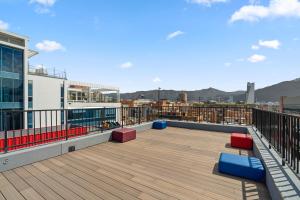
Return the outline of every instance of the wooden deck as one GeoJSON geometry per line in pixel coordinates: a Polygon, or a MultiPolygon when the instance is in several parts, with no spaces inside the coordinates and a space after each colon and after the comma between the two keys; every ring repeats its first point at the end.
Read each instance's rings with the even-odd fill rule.
{"type": "Polygon", "coordinates": [[[26,199],[30,200],[41,199],[51,199],[55,200],[64,199],[74,200],[79,199],[127,199],[131,200],[140,199],[225,199],[270,199],[268,192],[264,184],[224,175],[217,172],[217,166],[218,156],[221,151],[242,154],[251,154],[251,152],[242,151],[228,147],[229,134],[173,128],[168,128],[162,131],[156,130],[149,130],[138,134],[137,140],[121,144],[111,142],[102,144],[54,158],[5,172],[0,174],[0,200],[5,199],[9,200],[26,199]]]}

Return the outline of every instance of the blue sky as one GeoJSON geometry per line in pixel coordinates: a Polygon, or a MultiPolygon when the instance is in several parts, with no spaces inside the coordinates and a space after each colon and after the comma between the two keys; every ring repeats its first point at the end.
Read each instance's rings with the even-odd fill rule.
{"type": "Polygon", "coordinates": [[[29,61],[33,65],[42,64],[47,67],[67,70],[68,79],[116,86],[120,87],[122,92],[155,89],[159,87],[166,89],[191,90],[212,87],[228,91],[232,91],[246,88],[247,81],[256,82],[256,87],[259,88],[282,81],[294,79],[300,77],[300,2],[296,0],[169,0],[99,0],[95,1],[77,0],[0,0],[0,28],[30,37],[30,48],[37,50],[41,53],[29,61]]]}

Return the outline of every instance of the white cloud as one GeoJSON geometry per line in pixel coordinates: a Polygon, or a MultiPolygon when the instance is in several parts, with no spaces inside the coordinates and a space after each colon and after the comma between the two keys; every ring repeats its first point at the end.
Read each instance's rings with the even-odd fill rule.
{"type": "Polygon", "coordinates": [[[51,7],[55,4],[57,0],[29,0],[30,5],[31,4],[35,4],[36,5],[34,11],[38,14],[50,14],[51,16],[55,16],[55,14],[52,10],[51,12],[50,6],[51,7]]]}
{"type": "Polygon", "coordinates": [[[259,40],[258,43],[251,46],[251,49],[256,50],[260,49],[262,47],[275,49],[279,49],[279,48],[281,44],[278,40],[259,40]]]}
{"type": "Polygon", "coordinates": [[[258,21],[261,19],[269,17],[296,17],[300,18],[300,2],[297,0],[270,0],[270,2],[268,6],[256,5],[250,5],[244,6],[242,7],[231,16],[230,21],[230,22],[241,21],[239,20],[246,21],[258,21]]]}
{"type": "Polygon", "coordinates": [[[223,64],[227,67],[228,67],[232,65],[232,63],[231,62],[227,62],[223,64]]]}
{"type": "Polygon", "coordinates": [[[174,38],[184,34],[185,33],[179,30],[177,31],[176,31],[172,33],[169,34],[166,39],[169,40],[173,39],[174,38]]]}
{"type": "Polygon", "coordinates": [[[292,39],[295,41],[299,41],[300,39],[300,38],[295,37],[295,38],[292,39]]]}
{"type": "Polygon", "coordinates": [[[271,40],[267,41],[259,40],[259,45],[263,47],[269,48],[278,49],[281,44],[278,40],[271,40]]]}
{"type": "Polygon", "coordinates": [[[40,42],[36,44],[36,48],[42,51],[50,52],[60,50],[65,51],[65,48],[59,43],[55,41],[45,40],[42,42],[40,42]]]}
{"type": "Polygon", "coordinates": [[[201,5],[210,6],[215,3],[224,3],[230,1],[228,0],[187,0],[188,3],[200,4],[201,5]]]}
{"type": "Polygon", "coordinates": [[[119,66],[123,69],[127,69],[133,67],[133,64],[130,62],[126,62],[122,64],[119,66]]]}
{"type": "Polygon", "coordinates": [[[248,58],[248,61],[254,63],[261,62],[267,59],[266,58],[266,57],[262,55],[255,54],[251,56],[248,58]]]}
{"type": "Polygon", "coordinates": [[[1,20],[0,21],[0,31],[2,29],[3,30],[7,30],[9,28],[9,24],[1,20]]]}
{"type": "Polygon", "coordinates": [[[153,80],[154,83],[158,83],[162,81],[161,80],[159,77],[155,77],[153,80]]]}
{"type": "Polygon", "coordinates": [[[257,45],[253,45],[252,44],[251,49],[256,50],[260,49],[261,48],[257,45]]]}
{"type": "Polygon", "coordinates": [[[28,2],[33,3],[35,3],[41,5],[41,6],[50,7],[54,5],[56,1],[57,0],[31,0],[28,2]]]}

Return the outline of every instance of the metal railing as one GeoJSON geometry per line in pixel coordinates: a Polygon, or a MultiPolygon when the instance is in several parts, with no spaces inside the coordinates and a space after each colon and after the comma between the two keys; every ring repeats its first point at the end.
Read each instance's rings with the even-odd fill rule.
{"type": "Polygon", "coordinates": [[[177,120],[191,121],[198,122],[214,123],[223,124],[233,124],[248,125],[252,124],[252,107],[246,106],[196,106],[198,107],[190,106],[174,106],[170,107],[161,107],[161,110],[159,112],[161,118],[177,120]]]}
{"type": "Polygon", "coordinates": [[[28,69],[28,73],[33,75],[37,75],[42,76],[51,77],[63,79],[67,79],[67,76],[65,71],[61,71],[54,68],[46,68],[42,66],[35,66],[29,65],[28,69]]]}
{"type": "Polygon", "coordinates": [[[96,132],[103,132],[103,131],[130,125],[138,124],[156,119],[157,117],[149,107],[120,107],[116,108],[107,108],[75,109],[35,110],[30,110],[24,111],[18,110],[2,111],[2,120],[0,120],[2,124],[3,130],[0,130],[0,152],[5,153],[15,150],[62,140],[67,140],[74,137],[82,136],[96,132]]]}
{"type": "Polygon", "coordinates": [[[67,140],[70,138],[85,135],[97,131],[102,131],[120,126],[117,120],[117,108],[101,108],[99,109],[79,109],[65,110],[61,109],[51,110],[39,110],[17,111],[3,111],[3,123],[4,130],[0,134],[0,152],[6,152],[14,150],[62,140],[67,140]],[[22,125],[26,122],[26,126],[22,125]],[[113,117],[111,113],[113,113],[113,117]]]}
{"type": "Polygon", "coordinates": [[[274,148],[282,158],[282,165],[288,164],[298,175],[299,173],[300,150],[299,146],[300,142],[300,116],[286,114],[262,110],[246,106],[201,106],[197,107],[191,106],[168,106],[122,107],[115,108],[68,109],[70,110],[61,109],[53,110],[2,111],[1,127],[5,129],[0,132],[0,153],[6,153],[15,150],[68,139],[120,127],[128,126],[161,119],[191,121],[199,123],[208,123],[229,124],[252,125],[261,133],[261,137],[265,137],[269,143],[269,148],[274,148]]]}
{"type": "Polygon", "coordinates": [[[282,165],[288,164],[298,175],[299,173],[300,150],[299,146],[300,126],[300,116],[298,116],[287,114],[268,111],[261,110],[257,109],[253,109],[253,124],[256,128],[261,133],[261,137],[265,137],[269,144],[269,148],[273,148],[282,158],[282,165]]]}
{"type": "Polygon", "coordinates": [[[252,121],[252,109],[249,107],[224,106],[218,107],[194,107],[190,106],[178,107],[145,106],[147,107],[129,107],[107,108],[75,109],[37,110],[31,110],[23,111],[19,110],[13,111],[3,111],[1,123],[4,130],[0,131],[0,152],[7,152],[23,148],[27,148],[33,146],[63,140],[68,140],[69,138],[81,136],[96,132],[127,126],[133,125],[160,119],[168,119],[212,123],[240,124],[249,125],[252,121]]]}

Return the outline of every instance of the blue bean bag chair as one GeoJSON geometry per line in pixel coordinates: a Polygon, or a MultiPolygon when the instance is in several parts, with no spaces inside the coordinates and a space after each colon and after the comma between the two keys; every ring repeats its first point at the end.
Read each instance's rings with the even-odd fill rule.
{"type": "Polygon", "coordinates": [[[167,122],[165,121],[155,121],[153,124],[153,129],[165,129],[167,126],[167,122]]]}
{"type": "Polygon", "coordinates": [[[239,155],[225,153],[221,153],[220,155],[219,162],[218,166],[219,172],[248,179],[256,181],[263,181],[265,177],[265,170],[263,165],[260,160],[254,157],[243,156],[239,155]]]}

